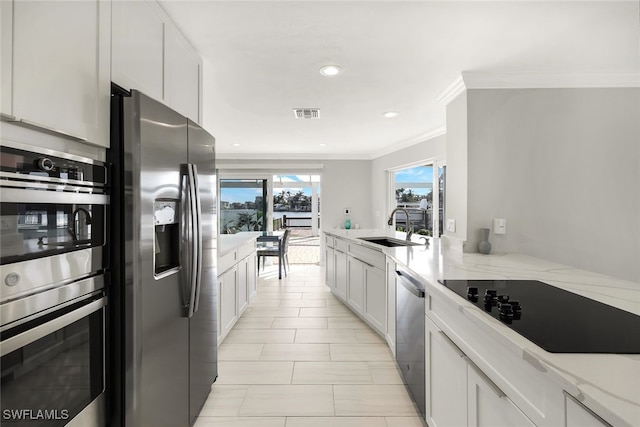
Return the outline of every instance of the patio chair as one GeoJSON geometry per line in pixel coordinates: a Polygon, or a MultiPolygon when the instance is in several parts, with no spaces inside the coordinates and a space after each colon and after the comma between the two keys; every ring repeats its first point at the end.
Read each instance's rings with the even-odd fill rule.
{"type": "MultiPolygon", "coordinates": [[[[288,247],[289,241],[290,229],[285,229],[282,239],[280,243],[282,246],[282,260],[283,264],[282,267],[286,277],[287,275],[287,268],[291,269],[290,268],[288,257],[288,247]]],[[[261,258],[270,257],[279,257],[278,246],[262,246],[257,248],[258,270],[258,275],[260,270],[260,262],[261,258]]],[[[262,267],[264,270],[264,259],[262,262],[263,266],[262,267]]]]}

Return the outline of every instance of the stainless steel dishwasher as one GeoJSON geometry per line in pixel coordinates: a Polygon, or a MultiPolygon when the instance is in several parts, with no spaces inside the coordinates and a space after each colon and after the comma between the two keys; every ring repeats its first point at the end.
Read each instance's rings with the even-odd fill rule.
{"type": "Polygon", "coordinates": [[[425,417],[426,412],[425,389],[425,292],[424,285],[407,270],[399,268],[395,271],[397,275],[396,298],[396,361],[404,379],[406,385],[418,407],[422,416],[425,417]]]}

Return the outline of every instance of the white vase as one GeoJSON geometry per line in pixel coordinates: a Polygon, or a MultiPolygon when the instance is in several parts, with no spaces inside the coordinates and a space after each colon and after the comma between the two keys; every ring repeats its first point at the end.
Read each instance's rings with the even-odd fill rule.
{"type": "Polygon", "coordinates": [[[491,244],[488,239],[489,238],[490,230],[489,228],[481,228],[480,231],[480,241],[478,244],[478,251],[483,254],[489,254],[491,250],[491,244]]]}

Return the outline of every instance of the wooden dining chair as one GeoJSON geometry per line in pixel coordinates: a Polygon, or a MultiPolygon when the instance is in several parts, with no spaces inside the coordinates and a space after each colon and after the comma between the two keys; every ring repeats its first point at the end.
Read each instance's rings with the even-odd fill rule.
{"type": "MultiPolygon", "coordinates": [[[[260,262],[261,258],[270,257],[279,257],[278,246],[262,246],[257,248],[258,270],[258,275],[260,270],[260,262]]],[[[287,275],[287,267],[289,266],[288,253],[288,245],[289,241],[290,229],[286,229],[280,242],[280,245],[282,245],[282,260],[283,264],[282,266],[286,277],[287,275]]],[[[262,262],[263,266],[262,267],[264,270],[264,259],[262,262]]]]}

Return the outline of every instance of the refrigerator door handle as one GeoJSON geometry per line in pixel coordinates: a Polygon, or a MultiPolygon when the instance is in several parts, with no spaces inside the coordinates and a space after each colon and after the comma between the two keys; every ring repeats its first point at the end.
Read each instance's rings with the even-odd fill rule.
{"type": "Polygon", "coordinates": [[[202,241],[200,219],[200,205],[198,197],[197,167],[192,164],[187,164],[188,207],[188,212],[187,219],[190,225],[189,230],[188,248],[190,265],[188,267],[189,275],[188,279],[189,287],[189,294],[188,317],[192,317],[194,313],[198,310],[200,282],[201,251],[202,241]]]}
{"type": "Polygon", "coordinates": [[[193,303],[194,308],[193,311],[194,313],[198,311],[200,298],[202,273],[203,251],[202,220],[202,210],[201,205],[197,166],[192,163],[192,182],[194,190],[194,207],[193,214],[195,234],[194,238],[195,272],[194,280],[195,292],[195,297],[193,303]]]}

